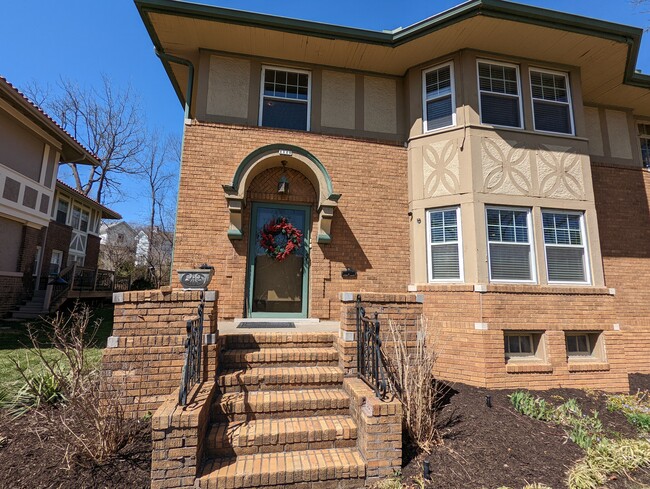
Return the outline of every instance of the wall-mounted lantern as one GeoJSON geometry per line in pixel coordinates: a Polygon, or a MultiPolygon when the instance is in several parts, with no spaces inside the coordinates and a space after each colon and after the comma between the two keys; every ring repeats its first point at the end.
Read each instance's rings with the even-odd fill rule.
{"type": "Polygon", "coordinates": [[[288,194],[289,192],[289,182],[285,174],[287,162],[286,160],[282,160],[281,162],[283,167],[283,171],[282,175],[279,180],[277,190],[278,194],[288,194]]]}

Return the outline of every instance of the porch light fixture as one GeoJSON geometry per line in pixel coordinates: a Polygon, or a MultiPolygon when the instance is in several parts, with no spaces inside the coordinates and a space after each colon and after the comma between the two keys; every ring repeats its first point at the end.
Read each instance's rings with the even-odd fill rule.
{"type": "Polygon", "coordinates": [[[289,192],[289,182],[285,174],[287,162],[286,160],[282,160],[283,172],[283,173],[279,180],[277,190],[278,194],[288,194],[289,192]]]}

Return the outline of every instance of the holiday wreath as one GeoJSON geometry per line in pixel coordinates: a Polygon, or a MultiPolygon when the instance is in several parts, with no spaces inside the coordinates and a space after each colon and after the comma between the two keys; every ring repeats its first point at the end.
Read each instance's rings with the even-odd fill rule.
{"type": "Polygon", "coordinates": [[[302,246],[302,232],[291,224],[286,217],[279,217],[273,219],[263,226],[260,239],[260,246],[264,249],[266,254],[278,261],[282,261],[297,249],[302,246]]]}

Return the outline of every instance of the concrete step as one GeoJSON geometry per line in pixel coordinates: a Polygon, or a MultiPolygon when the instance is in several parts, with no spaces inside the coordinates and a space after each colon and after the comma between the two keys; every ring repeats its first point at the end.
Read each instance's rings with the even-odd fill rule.
{"type": "Polygon", "coordinates": [[[213,421],[217,422],[230,421],[247,421],[259,419],[282,419],[286,418],[327,415],[349,415],[350,399],[347,393],[340,389],[303,389],[305,390],[266,391],[231,393],[226,393],[219,396],[213,405],[213,421]]]}
{"type": "Polygon", "coordinates": [[[315,417],[255,420],[248,422],[218,423],[211,426],[207,434],[208,452],[208,457],[228,457],[261,453],[270,453],[292,451],[337,448],[347,448],[356,446],[357,433],[357,426],[350,416],[313,416],[315,417]]]}
{"type": "Polygon", "coordinates": [[[333,388],[341,385],[344,379],[344,371],[337,366],[318,366],[314,367],[256,367],[245,369],[234,369],[222,371],[216,380],[222,393],[260,391],[323,388],[333,388]]]}
{"type": "Polygon", "coordinates": [[[246,455],[233,458],[211,459],[203,466],[203,474],[198,480],[198,487],[204,489],[226,489],[264,487],[268,489],[290,488],[295,485],[317,489],[324,488],[356,488],[363,487],[366,470],[364,460],[356,448],[295,451],[281,453],[246,455]]]}
{"type": "Polygon", "coordinates": [[[236,349],[240,349],[251,350],[265,348],[293,348],[316,347],[331,347],[334,345],[335,335],[331,333],[316,332],[312,333],[266,332],[258,333],[227,334],[220,336],[223,347],[229,350],[236,349]]]}
{"type": "Polygon", "coordinates": [[[251,367],[260,366],[288,366],[286,365],[318,366],[329,365],[334,366],[338,365],[338,353],[336,349],[332,347],[311,347],[307,348],[265,348],[254,350],[237,349],[224,351],[221,355],[220,364],[224,369],[233,368],[251,367]]]}

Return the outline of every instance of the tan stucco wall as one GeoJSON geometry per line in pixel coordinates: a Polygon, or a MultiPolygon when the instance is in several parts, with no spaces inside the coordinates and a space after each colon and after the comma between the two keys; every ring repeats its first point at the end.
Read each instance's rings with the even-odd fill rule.
{"type": "Polygon", "coordinates": [[[622,111],[605,109],[605,118],[608,130],[608,136],[611,156],[617,158],[632,159],[632,150],[630,142],[628,122],[626,113],[622,111]]]}
{"type": "Polygon", "coordinates": [[[207,114],[220,115],[231,117],[246,118],[248,113],[249,84],[251,68],[249,60],[219,56],[209,56],[209,72],[206,110],[207,114]]]}
{"type": "Polygon", "coordinates": [[[0,165],[4,165],[38,183],[40,177],[45,143],[34,135],[26,128],[13,118],[0,109],[0,165]]]}
{"type": "Polygon", "coordinates": [[[364,79],[364,127],[367,131],[385,133],[395,133],[397,129],[397,121],[396,117],[397,103],[396,84],[395,79],[366,76],[364,79]]]}
{"type": "Polygon", "coordinates": [[[337,128],[355,129],[355,122],[356,76],[351,73],[340,72],[328,70],[323,70],[322,75],[321,121],[322,126],[337,128]]]}

